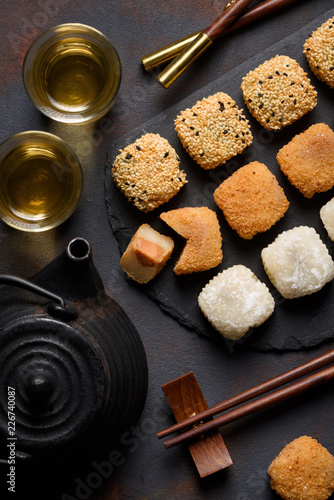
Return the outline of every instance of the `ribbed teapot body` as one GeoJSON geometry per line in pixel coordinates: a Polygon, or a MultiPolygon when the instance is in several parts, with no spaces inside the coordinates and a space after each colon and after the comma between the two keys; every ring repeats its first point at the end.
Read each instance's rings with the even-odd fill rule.
{"type": "Polygon", "coordinates": [[[61,295],[77,313],[71,317],[65,317],[57,307],[50,308],[49,300],[37,296],[29,291],[7,286],[0,289],[0,438],[5,447],[8,436],[8,395],[11,390],[15,401],[15,435],[18,450],[35,460],[52,462],[66,466],[86,462],[103,452],[108,452],[126,430],[136,423],[142,412],[146,400],[148,371],[145,351],[138,332],[123,309],[106,294],[101,279],[92,262],[90,245],[87,241],[80,238],[72,241],[64,253],[43,269],[33,280],[37,284],[61,295]]]}

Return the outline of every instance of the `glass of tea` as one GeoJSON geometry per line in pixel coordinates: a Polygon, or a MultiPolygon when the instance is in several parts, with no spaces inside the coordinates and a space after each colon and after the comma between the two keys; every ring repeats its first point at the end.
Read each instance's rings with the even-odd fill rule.
{"type": "Polygon", "coordinates": [[[12,136],[0,144],[0,218],[10,226],[21,230],[35,232],[42,231],[56,227],[67,219],[73,212],[77,206],[81,197],[83,181],[82,170],[78,158],[70,147],[58,137],[50,133],[39,131],[27,131],[12,136]]]}
{"type": "Polygon", "coordinates": [[[47,116],[57,121],[67,123],[81,123],[99,119],[110,110],[118,92],[121,80],[121,64],[119,56],[113,44],[100,32],[92,27],[77,23],[58,25],[41,34],[32,44],[26,54],[23,65],[23,82],[28,95],[36,107],[47,116]]]}

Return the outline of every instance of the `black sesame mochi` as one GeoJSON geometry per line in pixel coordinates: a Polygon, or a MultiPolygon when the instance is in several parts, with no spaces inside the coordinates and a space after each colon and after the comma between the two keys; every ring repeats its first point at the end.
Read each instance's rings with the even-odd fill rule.
{"type": "Polygon", "coordinates": [[[133,143],[120,150],[112,166],[112,172],[115,183],[120,190],[125,196],[135,207],[144,212],[148,212],[167,202],[178,193],[181,188],[187,181],[185,172],[179,169],[180,160],[175,150],[166,139],[157,134],[147,133],[139,138],[133,143]]]}
{"type": "Polygon", "coordinates": [[[251,144],[253,139],[249,123],[232,98],[224,92],[218,92],[213,95],[196,102],[194,106],[186,109],[180,112],[175,121],[175,129],[183,146],[191,157],[204,169],[212,169],[227,162],[231,158],[241,153],[245,148],[251,144]]]}
{"type": "Polygon", "coordinates": [[[243,93],[243,97],[248,109],[255,119],[266,129],[277,130],[294,122],[299,119],[316,106],[317,102],[317,93],[315,89],[311,84],[307,75],[297,61],[287,56],[281,55],[276,55],[248,73],[242,80],[241,88],[243,93]]]}
{"type": "Polygon", "coordinates": [[[318,79],[324,82],[332,88],[334,88],[334,16],[324,23],[315,31],[312,34],[306,41],[304,45],[304,53],[307,61],[312,71],[318,79]]]}

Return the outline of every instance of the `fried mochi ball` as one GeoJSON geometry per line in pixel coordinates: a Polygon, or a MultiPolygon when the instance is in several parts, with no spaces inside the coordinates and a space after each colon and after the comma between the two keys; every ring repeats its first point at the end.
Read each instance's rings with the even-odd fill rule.
{"type": "Polygon", "coordinates": [[[266,231],[282,218],[289,207],[289,203],[285,195],[283,190],[279,185],[276,178],[269,170],[267,166],[257,161],[254,161],[240,168],[227,179],[220,184],[214,193],[214,200],[218,207],[223,211],[225,218],[230,226],[237,232],[239,236],[245,239],[252,239],[254,235],[266,231]]]}
{"type": "Polygon", "coordinates": [[[311,198],[317,193],[325,192],[331,189],[334,185],[334,132],[326,123],[318,123],[311,126],[305,131],[293,137],[291,141],[280,149],[277,154],[277,160],[283,173],[286,175],[290,183],[296,187],[306,198],[311,198]]]}
{"type": "Polygon", "coordinates": [[[281,498],[287,500],[325,500],[329,498],[334,491],[334,457],[317,440],[307,436],[301,436],[287,445],[283,449],[270,465],[268,471],[271,488],[276,491],[281,498]]]}

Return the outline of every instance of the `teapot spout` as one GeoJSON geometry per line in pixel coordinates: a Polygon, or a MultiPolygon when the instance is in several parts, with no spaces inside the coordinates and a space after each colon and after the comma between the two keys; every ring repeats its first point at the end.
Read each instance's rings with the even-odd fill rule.
{"type": "Polygon", "coordinates": [[[91,245],[87,240],[81,237],[76,237],[69,242],[65,250],[42,270],[34,276],[34,280],[37,284],[62,295],[66,299],[72,301],[81,300],[94,297],[104,292],[104,284],[93,262],[91,245]]]}
{"type": "Polygon", "coordinates": [[[91,297],[95,296],[100,292],[104,291],[104,285],[100,275],[97,270],[93,262],[91,245],[87,240],[81,237],[76,237],[69,242],[64,253],[65,263],[64,261],[65,271],[71,279],[71,287],[76,287],[76,293],[85,297],[91,297]]]}

